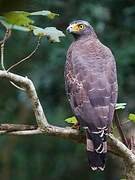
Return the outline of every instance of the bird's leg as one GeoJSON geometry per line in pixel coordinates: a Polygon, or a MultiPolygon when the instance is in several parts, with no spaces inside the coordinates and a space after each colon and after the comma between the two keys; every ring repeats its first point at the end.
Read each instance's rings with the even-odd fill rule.
{"type": "Polygon", "coordinates": [[[115,123],[121,137],[123,143],[128,147],[129,147],[129,144],[126,137],[124,131],[123,133],[122,125],[119,119],[117,111],[115,111],[114,114],[115,123]]]}

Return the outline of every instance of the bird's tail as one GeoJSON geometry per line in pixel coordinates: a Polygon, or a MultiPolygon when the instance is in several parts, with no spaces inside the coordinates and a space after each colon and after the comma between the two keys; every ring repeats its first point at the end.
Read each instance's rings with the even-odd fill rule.
{"type": "Polygon", "coordinates": [[[105,167],[105,163],[106,157],[107,149],[106,134],[107,128],[103,127],[105,128],[100,128],[96,131],[91,133],[89,129],[86,130],[86,142],[87,146],[86,150],[87,152],[89,165],[91,169],[95,171],[95,170],[99,170],[103,171],[105,167]]]}

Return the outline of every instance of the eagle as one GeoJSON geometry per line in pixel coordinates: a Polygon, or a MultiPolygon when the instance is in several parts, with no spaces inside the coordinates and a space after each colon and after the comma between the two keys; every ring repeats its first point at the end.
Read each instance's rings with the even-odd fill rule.
{"type": "Polygon", "coordinates": [[[106,156],[107,150],[107,136],[110,131],[110,129],[113,118],[115,107],[117,100],[118,88],[117,79],[116,64],[115,59],[110,49],[101,43],[96,34],[93,28],[87,21],[81,20],[78,20],[71,22],[66,30],[74,36],[74,40],[71,44],[67,52],[65,67],[65,74],[64,72],[65,79],[65,86],[67,95],[73,112],[78,122],[80,127],[84,128],[86,133],[86,150],[88,157],[88,162],[90,169],[94,170],[99,170],[103,171],[105,167],[106,156]]]}

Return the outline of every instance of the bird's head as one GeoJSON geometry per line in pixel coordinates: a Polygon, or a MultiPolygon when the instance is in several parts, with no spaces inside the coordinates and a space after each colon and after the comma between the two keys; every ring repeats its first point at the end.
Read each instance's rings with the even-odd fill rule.
{"type": "Polygon", "coordinates": [[[71,22],[67,28],[67,32],[73,34],[74,37],[77,38],[88,35],[95,34],[93,28],[87,21],[81,20],[78,20],[71,22]]]}

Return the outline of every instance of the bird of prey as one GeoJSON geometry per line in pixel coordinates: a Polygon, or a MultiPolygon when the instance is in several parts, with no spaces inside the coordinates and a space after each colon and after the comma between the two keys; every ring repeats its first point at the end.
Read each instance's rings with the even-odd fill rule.
{"type": "Polygon", "coordinates": [[[118,89],[117,80],[116,65],[114,57],[110,49],[101,43],[98,38],[93,28],[87,21],[81,20],[75,20],[67,27],[67,31],[73,35],[75,40],[73,41],[68,50],[67,55],[65,67],[65,83],[67,95],[71,106],[71,108],[81,127],[85,128],[86,134],[86,149],[88,156],[88,160],[90,169],[95,170],[99,170],[103,171],[105,167],[105,162],[107,150],[107,146],[106,137],[109,131],[113,117],[114,113],[115,106],[117,99],[117,95],[118,89]]]}

